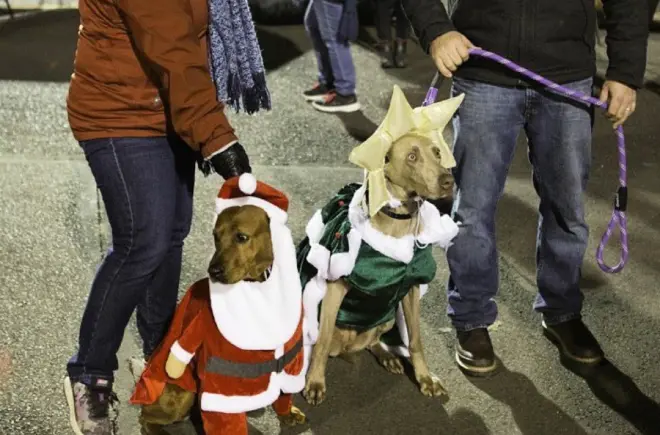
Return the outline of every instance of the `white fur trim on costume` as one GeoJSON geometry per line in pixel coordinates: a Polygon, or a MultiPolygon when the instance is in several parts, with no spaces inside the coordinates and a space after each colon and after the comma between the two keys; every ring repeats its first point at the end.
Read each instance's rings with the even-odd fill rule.
{"type": "Polygon", "coordinates": [[[186,364],[190,362],[194,355],[194,354],[187,351],[180,345],[178,341],[175,341],[173,345],[171,346],[170,351],[178,360],[186,364]]]}
{"type": "MultiPolygon", "coordinates": [[[[303,352],[303,366],[300,373],[295,375],[292,375],[284,371],[276,375],[280,384],[280,388],[283,393],[296,394],[302,391],[305,386],[305,380],[309,364],[308,349],[303,345],[301,352],[303,352]]],[[[283,352],[277,353],[276,351],[276,359],[282,356],[283,352]]]]}
{"type": "Polygon", "coordinates": [[[351,229],[347,236],[349,246],[349,250],[345,252],[333,254],[325,247],[318,243],[322,235],[324,229],[320,210],[318,210],[307,225],[306,232],[309,239],[310,249],[306,258],[306,261],[317,269],[317,274],[321,277],[327,280],[333,281],[350,274],[354,267],[361,244],[361,237],[358,231],[351,229]]]}
{"type": "Polygon", "coordinates": [[[321,275],[315,275],[306,285],[303,294],[303,304],[304,320],[307,326],[303,332],[304,336],[304,344],[310,346],[315,344],[318,338],[319,326],[319,305],[325,296],[327,288],[327,281],[321,275]]]}
{"type": "Polygon", "coordinates": [[[239,207],[247,205],[253,205],[262,208],[268,215],[271,220],[283,224],[287,222],[287,212],[273,204],[263,199],[251,196],[227,199],[219,198],[216,199],[216,213],[219,214],[226,209],[232,207],[239,207]]]}
{"type": "Polygon", "coordinates": [[[315,213],[306,226],[306,234],[309,240],[310,245],[318,243],[322,236],[324,231],[325,225],[322,219],[322,210],[318,209],[315,213]]]}
{"type": "Polygon", "coordinates": [[[256,191],[257,187],[257,180],[252,174],[248,173],[243,173],[239,178],[238,185],[241,192],[247,195],[252,195],[256,191]]]}
{"type": "Polygon", "coordinates": [[[451,240],[458,234],[458,225],[447,215],[442,216],[432,204],[425,202],[420,206],[421,231],[416,237],[411,234],[397,238],[381,233],[372,226],[367,214],[361,205],[366,191],[366,187],[364,184],[355,194],[349,206],[349,220],[352,227],[360,233],[363,241],[382,254],[392,259],[408,264],[413,258],[415,243],[438,245],[446,249],[450,244],[451,240]]]}
{"type": "Polygon", "coordinates": [[[355,266],[362,240],[360,233],[354,229],[351,229],[347,236],[349,246],[349,250],[347,252],[337,253],[330,256],[330,261],[328,273],[328,280],[333,281],[350,274],[355,266]]]}
{"type": "Polygon", "coordinates": [[[243,281],[230,285],[210,282],[210,292],[211,308],[216,325],[224,337],[233,345],[244,350],[273,350],[284,344],[293,336],[302,316],[302,290],[297,265],[295,248],[290,230],[284,225],[270,221],[274,260],[270,276],[264,283],[243,281]]]}
{"type": "Polygon", "coordinates": [[[328,279],[328,275],[330,262],[330,251],[323,246],[317,243],[318,244],[310,244],[310,250],[306,258],[306,261],[317,269],[317,274],[325,279],[328,279]]]}
{"type": "Polygon", "coordinates": [[[459,225],[448,215],[441,215],[437,208],[425,200],[422,204],[419,210],[423,226],[422,230],[417,239],[420,244],[432,244],[440,247],[446,249],[450,246],[453,239],[458,235],[459,229],[459,225]]]}
{"type": "MultiPolygon", "coordinates": [[[[403,345],[395,346],[390,346],[382,342],[380,344],[382,348],[398,356],[407,358],[411,356],[408,349],[409,343],[409,338],[405,316],[402,305],[400,302],[397,308],[395,327],[398,329],[403,345]]],[[[429,284],[420,285],[420,299],[428,292],[429,284]]]]}
{"type": "MultiPolygon", "coordinates": [[[[248,412],[268,406],[274,403],[282,392],[293,394],[298,393],[304,389],[308,357],[303,355],[304,364],[300,373],[296,375],[291,375],[283,371],[279,373],[272,373],[266,390],[258,394],[249,396],[229,396],[216,393],[202,392],[200,406],[203,411],[230,413],[239,413],[248,412]]],[[[283,353],[283,348],[281,347],[275,351],[275,358],[279,358],[283,353]]],[[[306,352],[305,346],[302,352],[306,352]]]]}

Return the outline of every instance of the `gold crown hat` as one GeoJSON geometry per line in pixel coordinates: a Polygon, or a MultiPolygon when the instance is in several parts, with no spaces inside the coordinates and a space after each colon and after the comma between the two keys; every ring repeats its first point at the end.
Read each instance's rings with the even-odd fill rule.
{"type": "Polygon", "coordinates": [[[349,157],[350,162],[366,170],[365,179],[368,189],[369,216],[373,217],[381,208],[390,202],[391,196],[387,188],[384,170],[386,157],[394,142],[407,134],[412,133],[427,137],[440,148],[442,167],[451,168],[457,166],[449,146],[444,139],[442,133],[464,99],[464,94],[422,107],[412,108],[399,86],[395,85],[388,111],[384,119],[373,135],[360,145],[353,149],[349,157]]]}

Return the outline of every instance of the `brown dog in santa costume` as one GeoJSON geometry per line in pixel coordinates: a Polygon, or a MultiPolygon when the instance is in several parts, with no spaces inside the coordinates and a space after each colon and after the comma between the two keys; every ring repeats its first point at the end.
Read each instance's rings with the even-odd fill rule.
{"type": "Polygon", "coordinates": [[[246,435],[248,431],[246,412],[272,405],[283,424],[293,425],[305,423],[305,415],[292,404],[292,395],[304,389],[307,364],[302,341],[303,333],[302,296],[292,235],[287,225],[288,200],[283,193],[245,174],[224,182],[216,202],[217,218],[214,233],[216,250],[209,267],[209,277],[192,284],[179,304],[167,335],[147,364],[136,386],[131,403],[143,406],[141,418],[143,434],[159,434],[163,425],[174,423],[186,417],[198,394],[205,434],[246,435]]]}

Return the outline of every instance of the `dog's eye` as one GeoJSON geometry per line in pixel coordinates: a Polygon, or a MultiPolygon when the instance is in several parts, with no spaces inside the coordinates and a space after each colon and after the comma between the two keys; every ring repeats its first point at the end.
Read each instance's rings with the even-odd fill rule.
{"type": "Polygon", "coordinates": [[[248,241],[249,239],[249,237],[245,234],[240,232],[236,234],[235,238],[238,243],[244,243],[248,241]]]}
{"type": "Polygon", "coordinates": [[[408,160],[412,162],[416,161],[417,159],[417,154],[413,152],[412,152],[408,154],[408,160]]]}

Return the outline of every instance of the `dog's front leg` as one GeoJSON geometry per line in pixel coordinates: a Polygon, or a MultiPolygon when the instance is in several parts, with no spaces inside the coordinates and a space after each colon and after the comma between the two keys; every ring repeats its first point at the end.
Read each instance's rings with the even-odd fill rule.
{"type": "Polygon", "coordinates": [[[306,421],[306,416],[300,409],[293,405],[293,398],[291,394],[286,393],[282,393],[272,406],[278,417],[278,418],[282,425],[287,426],[294,426],[304,424],[306,421]]]}
{"type": "Polygon", "coordinates": [[[346,283],[342,280],[336,280],[338,281],[328,282],[325,296],[322,301],[319,325],[319,332],[317,341],[313,348],[310,366],[307,376],[306,384],[303,395],[310,404],[318,405],[325,399],[326,391],[325,374],[327,362],[333,338],[336,321],[339,309],[344,298],[348,290],[346,283]]]}
{"type": "Polygon", "coordinates": [[[404,315],[409,338],[409,349],[411,362],[413,366],[415,377],[423,394],[430,397],[446,395],[447,392],[439,380],[430,373],[425,357],[421,340],[420,288],[414,285],[402,301],[404,315]]]}

